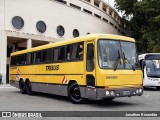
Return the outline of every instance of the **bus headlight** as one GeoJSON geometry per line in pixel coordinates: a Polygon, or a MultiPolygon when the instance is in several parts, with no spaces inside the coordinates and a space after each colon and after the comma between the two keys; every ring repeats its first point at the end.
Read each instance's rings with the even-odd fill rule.
{"type": "Polygon", "coordinates": [[[110,92],[108,91],[106,91],[106,96],[109,96],[110,94],[110,92]]]}
{"type": "Polygon", "coordinates": [[[142,93],[142,89],[139,89],[139,93],[142,93]]]}
{"type": "Polygon", "coordinates": [[[137,95],[139,92],[138,88],[136,91],[137,95]]]}
{"type": "Polygon", "coordinates": [[[113,91],[111,91],[110,94],[111,96],[115,96],[115,92],[113,91]]]}

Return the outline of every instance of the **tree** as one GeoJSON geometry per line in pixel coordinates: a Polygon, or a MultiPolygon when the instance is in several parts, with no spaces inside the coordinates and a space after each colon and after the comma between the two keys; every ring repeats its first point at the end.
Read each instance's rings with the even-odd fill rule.
{"type": "Polygon", "coordinates": [[[126,20],[128,20],[129,24],[129,28],[132,32],[132,36],[130,37],[134,37],[137,41],[137,45],[138,51],[139,53],[154,52],[160,52],[160,0],[115,0],[116,4],[115,7],[120,11],[124,11],[124,15],[123,15],[126,20]],[[128,19],[129,17],[129,21],[128,19]]]}

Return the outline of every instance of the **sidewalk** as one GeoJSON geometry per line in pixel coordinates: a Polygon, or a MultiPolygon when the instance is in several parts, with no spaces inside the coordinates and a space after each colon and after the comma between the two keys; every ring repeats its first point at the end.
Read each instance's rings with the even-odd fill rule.
{"type": "Polygon", "coordinates": [[[0,88],[11,88],[14,87],[9,84],[0,84],[0,88]]]}

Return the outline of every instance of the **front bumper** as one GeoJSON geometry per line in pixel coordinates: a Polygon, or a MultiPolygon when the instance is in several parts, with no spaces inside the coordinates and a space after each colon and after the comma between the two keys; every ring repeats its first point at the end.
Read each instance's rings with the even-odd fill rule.
{"type": "Polygon", "coordinates": [[[100,100],[108,98],[124,97],[139,96],[141,96],[143,93],[143,88],[142,87],[140,88],[122,88],[116,89],[118,88],[114,89],[111,89],[97,88],[97,100],[100,100]]]}

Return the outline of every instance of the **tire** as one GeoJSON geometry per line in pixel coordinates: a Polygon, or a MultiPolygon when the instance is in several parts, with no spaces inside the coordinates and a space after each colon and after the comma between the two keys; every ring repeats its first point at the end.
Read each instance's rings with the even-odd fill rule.
{"type": "Polygon", "coordinates": [[[29,80],[26,82],[26,91],[28,95],[32,95],[33,93],[31,84],[29,80]]]}
{"type": "Polygon", "coordinates": [[[22,94],[26,94],[27,93],[26,88],[25,82],[22,80],[20,80],[19,85],[20,91],[22,94]]]}
{"type": "Polygon", "coordinates": [[[159,90],[160,90],[160,86],[157,86],[156,89],[159,90]]]}
{"type": "Polygon", "coordinates": [[[80,89],[77,83],[76,82],[72,84],[71,84],[68,89],[68,96],[71,102],[75,104],[81,103],[85,100],[82,98],[81,97],[80,89]]]}

